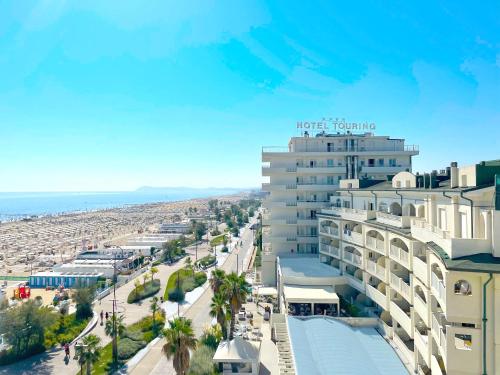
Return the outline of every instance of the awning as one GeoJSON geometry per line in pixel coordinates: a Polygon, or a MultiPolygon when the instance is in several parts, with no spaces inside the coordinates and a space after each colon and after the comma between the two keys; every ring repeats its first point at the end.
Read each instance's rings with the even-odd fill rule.
{"type": "Polygon", "coordinates": [[[240,337],[235,337],[232,341],[222,340],[213,358],[213,362],[240,363],[255,363],[259,361],[260,349],[260,343],[245,340],[240,337]]]}
{"type": "Polygon", "coordinates": [[[287,303],[314,303],[337,304],[339,303],[339,299],[338,295],[334,292],[334,288],[330,286],[312,286],[284,285],[284,297],[287,303]]]}
{"type": "Polygon", "coordinates": [[[259,287],[257,290],[257,294],[260,296],[271,296],[276,297],[278,294],[277,289],[273,287],[259,287]]]}

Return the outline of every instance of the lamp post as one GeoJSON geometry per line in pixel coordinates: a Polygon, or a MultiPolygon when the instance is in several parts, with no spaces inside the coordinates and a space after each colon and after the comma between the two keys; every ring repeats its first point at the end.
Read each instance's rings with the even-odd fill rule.
{"type": "MultiPolygon", "coordinates": [[[[113,265],[114,272],[113,273],[113,289],[112,312],[112,322],[113,326],[112,347],[112,356],[113,368],[115,369],[117,368],[118,354],[117,339],[116,312],[117,308],[116,303],[117,303],[116,296],[116,286],[117,278],[116,267],[117,269],[116,262],[117,258],[116,257],[116,251],[113,255],[114,260],[113,265]]],[[[123,260],[123,255],[124,249],[119,246],[115,245],[115,247],[121,250],[122,258],[123,260]]]]}

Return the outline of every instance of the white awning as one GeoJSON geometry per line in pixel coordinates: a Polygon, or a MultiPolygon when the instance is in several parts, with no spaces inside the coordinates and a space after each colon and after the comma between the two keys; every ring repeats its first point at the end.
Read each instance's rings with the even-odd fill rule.
{"type": "Polygon", "coordinates": [[[260,343],[245,340],[240,337],[235,337],[232,341],[222,340],[213,358],[213,362],[240,363],[258,363],[260,354],[260,343]]]}
{"type": "Polygon", "coordinates": [[[277,289],[273,287],[259,287],[257,291],[257,294],[260,296],[271,296],[276,297],[278,294],[277,289]]]}
{"type": "Polygon", "coordinates": [[[339,303],[339,299],[338,295],[334,292],[334,288],[330,286],[311,286],[285,285],[283,293],[285,299],[287,303],[314,303],[337,304],[339,303]]]}

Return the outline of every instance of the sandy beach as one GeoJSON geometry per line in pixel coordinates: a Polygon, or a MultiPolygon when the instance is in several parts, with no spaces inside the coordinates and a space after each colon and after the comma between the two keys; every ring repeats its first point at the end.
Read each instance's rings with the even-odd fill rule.
{"type": "MultiPolygon", "coordinates": [[[[153,233],[161,222],[171,222],[175,219],[186,219],[189,207],[196,208],[198,213],[202,214],[208,210],[208,201],[214,197],[180,201],[132,205],[124,207],[86,212],[71,213],[10,222],[0,223],[0,274],[29,275],[31,270],[38,271],[51,268],[54,264],[63,262],[73,259],[77,252],[81,251],[83,244],[102,246],[105,242],[114,242],[119,243],[131,236],[140,233],[153,233]]],[[[216,197],[225,201],[236,202],[241,199],[242,195],[216,197]]]]}

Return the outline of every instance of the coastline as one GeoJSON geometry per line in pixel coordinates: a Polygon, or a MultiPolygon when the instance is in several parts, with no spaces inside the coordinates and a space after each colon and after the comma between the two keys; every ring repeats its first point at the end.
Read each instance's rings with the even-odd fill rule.
{"type": "Polygon", "coordinates": [[[246,193],[228,195],[222,195],[164,202],[150,202],[142,204],[129,204],[119,207],[82,211],[75,211],[37,217],[25,220],[8,221],[0,223],[0,274],[26,275],[32,271],[39,271],[52,268],[54,264],[65,262],[73,259],[82,248],[84,244],[102,246],[106,242],[115,242],[120,243],[129,237],[141,233],[152,233],[161,222],[173,221],[174,216],[178,219],[186,219],[189,207],[196,208],[197,212],[205,212],[208,207],[208,201],[212,199],[226,200],[231,202],[240,200],[246,193]]]}

